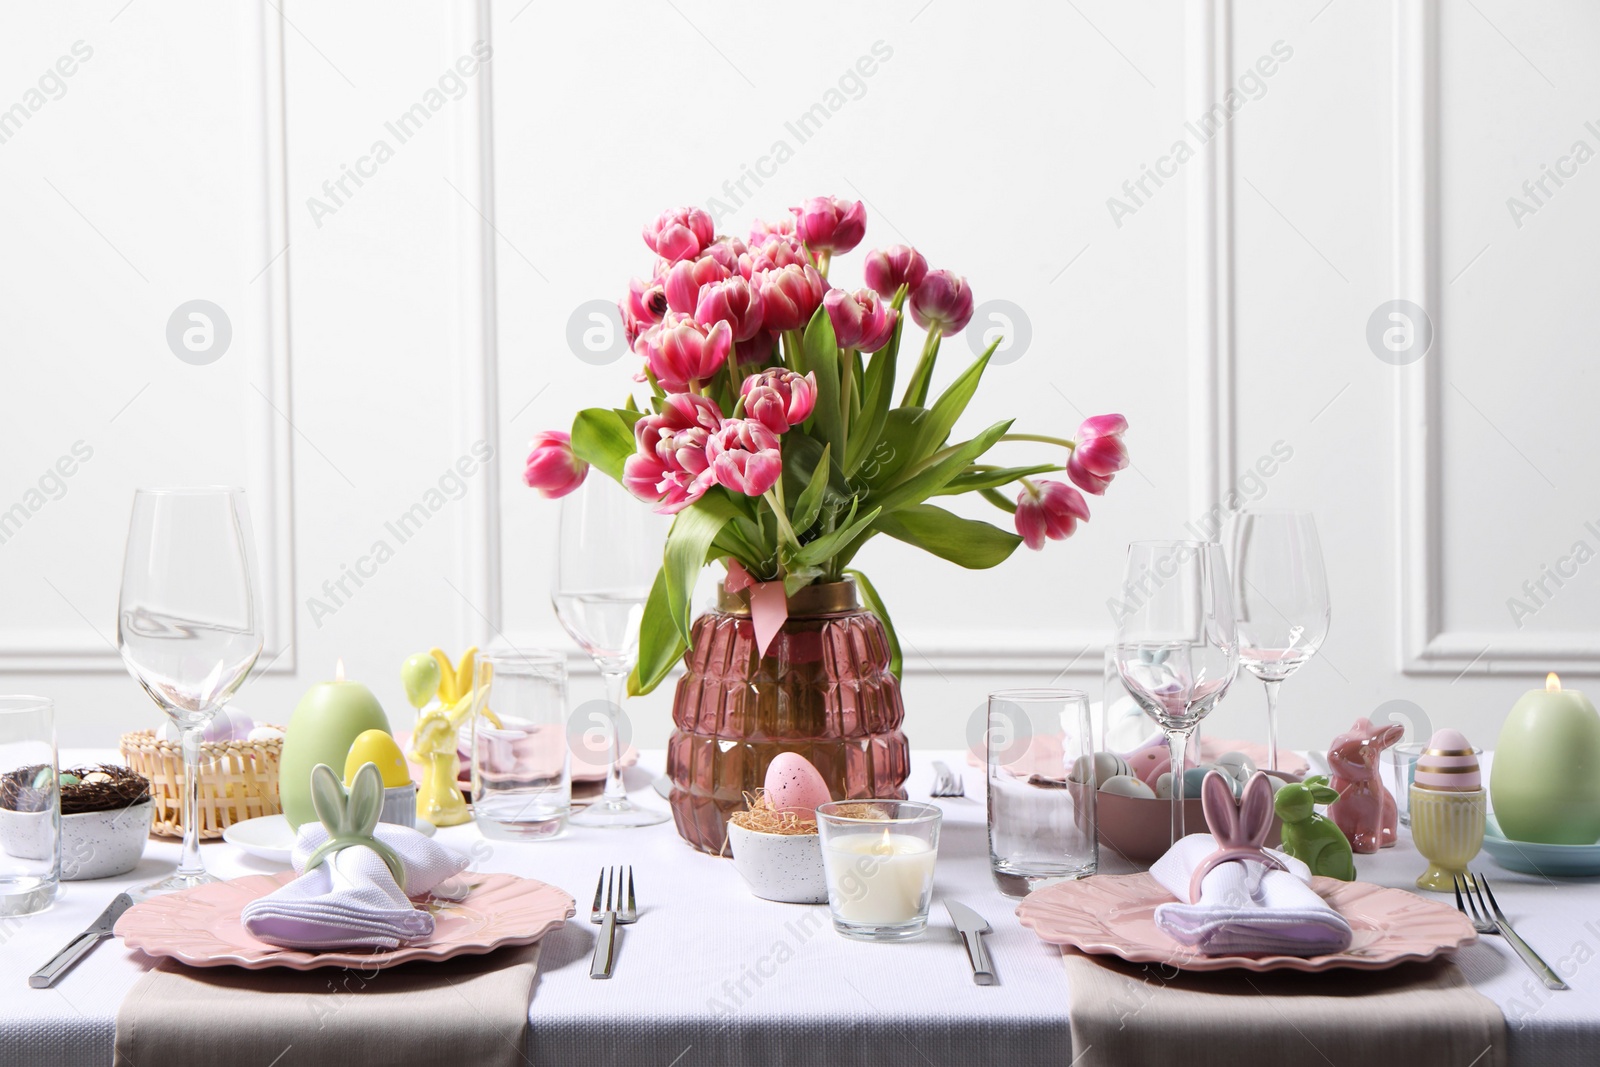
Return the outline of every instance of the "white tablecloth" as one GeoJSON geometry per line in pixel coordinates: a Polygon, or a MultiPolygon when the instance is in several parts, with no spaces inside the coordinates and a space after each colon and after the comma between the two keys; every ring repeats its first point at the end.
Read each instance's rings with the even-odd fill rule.
{"type": "MultiPolygon", "coordinates": [[[[941,800],[945,816],[935,894],[961,899],[986,916],[995,930],[988,940],[1001,984],[975,987],[959,939],[937,905],[929,934],[918,942],[877,946],[847,941],[832,933],[825,908],[775,904],[751,897],[729,862],[692,851],[670,825],[627,831],[571,830],[564,839],[537,845],[488,841],[470,825],[440,831],[439,839],[472,854],[476,870],[514,872],[557,884],[579,900],[580,915],[546,940],[530,1010],[530,1061],[540,1065],[849,1064],[1067,1064],[1072,1060],[1066,974],[1058,953],[1022,928],[988,876],[982,774],[956,753],[922,753],[908,785],[913,798],[926,798],[934,756],[965,770],[968,799],[941,800]],[[585,921],[598,869],[614,862],[634,864],[641,914],[638,924],[622,930],[615,978],[605,983],[587,977],[595,928],[585,921]]],[[[172,843],[152,841],[135,876],[97,882],[64,883],[61,900],[44,916],[0,922],[0,1065],[109,1064],[118,1005],[146,966],[112,939],[51,990],[29,990],[25,977],[95,917],[115,893],[172,869],[179,849],[172,843]]],[[[1514,1062],[1539,1065],[1600,1063],[1600,880],[1545,880],[1503,871],[1485,853],[1475,863],[1496,874],[1497,896],[1525,938],[1568,978],[1571,992],[1548,993],[1499,938],[1486,939],[1457,957],[1470,980],[1506,1012],[1514,1062]]],[[[1356,860],[1362,880],[1409,888],[1424,865],[1403,831],[1398,847],[1356,860]]],[[[209,869],[223,878],[278,869],[221,842],[203,847],[209,869]]],[[[663,764],[661,752],[647,752],[628,778],[640,802],[664,806],[647,785],[663,764]]],[[[302,1034],[281,1067],[310,1061],[315,1034],[302,1034]]],[[[243,1062],[272,1063],[279,1050],[253,1050],[243,1062]]],[[[67,753],[68,763],[87,762],[101,753],[67,753]]]]}

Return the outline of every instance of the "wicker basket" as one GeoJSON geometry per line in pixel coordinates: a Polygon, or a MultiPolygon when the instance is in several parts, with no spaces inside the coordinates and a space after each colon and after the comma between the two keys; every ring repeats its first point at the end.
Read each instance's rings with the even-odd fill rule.
{"type": "MultiPolygon", "coordinates": [[[[200,816],[199,836],[202,840],[219,839],[226,827],[253,818],[280,813],[279,773],[282,739],[258,741],[205,742],[201,747],[200,816]]],[[[139,730],[122,735],[120,752],[129,767],[149,779],[154,805],[152,835],[182,837],[183,759],[181,744],[157,739],[153,730],[139,730]]]]}

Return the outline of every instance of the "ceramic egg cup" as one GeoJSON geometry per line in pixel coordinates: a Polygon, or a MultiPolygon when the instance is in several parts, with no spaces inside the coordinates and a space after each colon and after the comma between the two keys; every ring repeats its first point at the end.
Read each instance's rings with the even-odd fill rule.
{"type": "Polygon", "coordinates": [[[727,826],[733,865],[749,886],[754,895],[763,899],[787,903],[818,904],[827,902],[827,888],[819,834],[776,834],[752,830],[730,821],[727,826]]]}
{"type": "Polygon", "coordinates": [[[1484,836],[1487,808],[1487,792],[1482,789],[1467,791],[1441,791],[1413,785],[1410,791],[1411,830],[1415,846],[1431,866],[1415,881],[1419,888],[1440,892],[1453,892],[1455,876],[1467,877],[1467,866],[1481,848],[1484,836]]]}

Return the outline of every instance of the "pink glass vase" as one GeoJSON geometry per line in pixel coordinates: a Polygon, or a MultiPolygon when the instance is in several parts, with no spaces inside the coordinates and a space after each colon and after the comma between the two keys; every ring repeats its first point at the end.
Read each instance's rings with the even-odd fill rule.
{"type": "Polygon", "coordinates": [[[789,599],[789,618],[763,657],[759,654],[746,600],[719,588],[719,606],[695,620],[685,674],[678,683],[673,706],[674,730],[668,742],[668,773],[673,783],[670,803],[679,834],[696,849],[713,854],[724,853],[727,815],[745,806],[744,794],[761,788],[769,762],[780,752],[798,752],[818,768],[834,799],[905,798],[903,784],[909,773],[909,745],[900,728],[905,713],[897,678],[891,673],[887,634],[879,618],[859,607],[854,584],[847,581],[806,586],[789,599]]]}

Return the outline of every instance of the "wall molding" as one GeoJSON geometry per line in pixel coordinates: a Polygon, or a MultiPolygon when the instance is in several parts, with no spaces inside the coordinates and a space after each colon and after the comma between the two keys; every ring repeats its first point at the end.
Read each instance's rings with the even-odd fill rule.
{"type": "Polygon", "coordinates": [[[1440,135],[1439,16],[1438,0],[1403,0],[1395,5],[1393,69],[1394,181],[1393,273],[1397,294],[1427,309],[1433,321],[1433,347],[1421,360],[1396,368],[1397,512],[1398,520],[1400,670],[1409,675],[1540,675],[1552,670],[1569,674],[1600,674],[1600,634],[1575,632],[1546,634],[1446,629],[1443,622],[1443,553],[1441,411],[1443,376],[1439,366],[1449,334],[1440,320],[1441,297],[1439,139],[1440,135]]]}
{"type": "MultiPolygon", "coordinates": [[[[245,392],[247,452],[246,486],[256,543],[264,644],[255,672],[292,673],[295,668],[292,433],[283,416],[291,412],[288,282],[288,229],[282,13],[268,0],[240,8],[243,64],[257,75],[247,81],[260,89],[249,113],[241,117],[245,143],[261,147],[255,170],[263,207],[262,220],[246,241],[240,276],[251,279],[238,322],[237,336],[257,339],[247,371],[245,392]]],[[[115,631],[84,628],[9,635],[0,651],[0,674],[122,673],[126,668],[113,644],[115,631]]]]}

